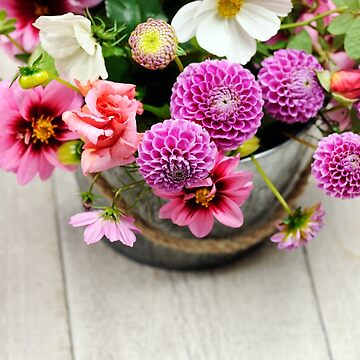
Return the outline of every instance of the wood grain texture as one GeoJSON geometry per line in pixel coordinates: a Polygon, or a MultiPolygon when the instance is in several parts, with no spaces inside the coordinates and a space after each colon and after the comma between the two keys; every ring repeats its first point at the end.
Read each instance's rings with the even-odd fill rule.
{"type": "Polygon", "coordinates": [[[72,358],[61,268],[58,240],[56,231],[53,202],[50,183],[41,183],[37,180],[26,187],[21,187],[16,183],[14,174],[7,174],[2,171],[0,175],[0,186],[2,190],[0,206],[0,275],[0,359],[9,360],[68,360],[72,358]]]}
{"type": "Polygon", "coordinates": [[[346,201],[329,198],[312,184],[302,200],[310,205],[314,200],[323,202],[327,211],[326,224],[319,237],[308,249],[309,262],[311,267],[319,303],[324,321],[324,325],[329,338],[330,348],[333,359],[346,360],[360,360],[360,198],[346,201]]]}
{"type": "Polygon", "coordinates": [[[180,273],[158,270],[134,263],[114,252],[104,242],[88,247],[82,242],[82,231],[66,226],[69,216],[81,210],[79,203],[74,202],[77,188],[74,177],[57,173],[56,184],[62,242],[70,308],[75,360],[113,359],[186,360],[278,359],[301,360],[305,359],[328,360],[329,356],[304,258],[301,251],[285,254],[276,250],[273,244],[268,244],[258,251],[230,267],[210,272],[195,272],[180,273]]]}

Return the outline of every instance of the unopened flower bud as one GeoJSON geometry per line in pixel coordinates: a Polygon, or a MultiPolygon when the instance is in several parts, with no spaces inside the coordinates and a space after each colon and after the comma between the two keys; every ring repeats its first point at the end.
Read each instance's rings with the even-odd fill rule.
{"type": "Polygon", "coordinates": [[[82,147],[84,143],[80,140],[71,140],[73,141],[68,141],[63,143],[58,149],[58,158],[60,162],[64,165],[76,165],[80,163],[81,159],[81,157],[82,147]]]}
{"type": "Polygon", "coordinates": [[[336,72],[332,75],[331,82],[331,92],[339,94],[344,97],[348,99],[355,99],[360,98],[360,69],[352,69],[348,70],[343,70],[336,72]]]}
{"type": "Polygon", "coordinates": [[[173,61],[176,55],[178,47],[178,42],[174,28],[163,20],[155,20],[150,18],[145,22],[138,25],[132,33],[129,39],[129,44],[131,48],[132,56],[135,61],[146,68],[152,70],[164,69],[169,63],[173,61]]]}

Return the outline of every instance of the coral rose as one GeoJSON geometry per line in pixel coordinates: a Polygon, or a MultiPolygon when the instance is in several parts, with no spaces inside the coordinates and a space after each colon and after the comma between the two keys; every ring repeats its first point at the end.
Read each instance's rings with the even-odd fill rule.
{"type": "Polygon", "coordinates": [[[141,114],[143,110],[141,103],[135,99],[135,85],[129,84],[116,83],[108,81],[97,80],[93,83],[80,88],[85,97],[85,104],[80,111],[68,111],[63,114],[63,120],[68,125],[70,130],[79,134],[85,143],[82,155],[81,162],[83,173],[85,174],[103,171],[118,166],[129,164],[135,161],[134,155],[137,149],[139,138],[137,133],[136,120],[136,114],[141,114]]]}

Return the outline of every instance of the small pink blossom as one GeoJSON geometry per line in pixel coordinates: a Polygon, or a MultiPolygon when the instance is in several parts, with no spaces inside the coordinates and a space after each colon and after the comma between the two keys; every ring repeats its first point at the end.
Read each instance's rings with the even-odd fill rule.
{"type": "Polygon", "coordinates": [[[159,217],[163,219],[171,219],[174,224],[181,226],[188,226],[190,230],[196,237],[201,238],[207,236],[211,231],[213,227],[215,218],[223,224],[229,227],[241,227],[243,223],[243,215],[240,207],[247,199],[253,187],[251,182],[252,174],[244,171],[235,171],[240,159],[232,157],[225,157],[219,154],[214,168],[211,173],[209,178],[206,179],[188,189],[185,189],[177,193],[171,193],[159,190],[155,191],[156,195],[170,201],[160,208],[159,217]]]}
{"type": "Polygon", "coordinates": [[[118,166],[129,164],[135,161],[134,155],[137,149],[139,141],[136,124],[136,114],[141,114],[143,109],[141,103],[135,99],[135,85],[118,83],[108,81],[98,80],[85,86],[80,86],[80,90],[85,94],[85,104],[80,111],[69,111],[63,114],[63,119],[68,125],[70,130],[80,135],[85,143],[81,161],[83,173],[85,174],[103,171],[118,166]]]}
{"type": "Polygon", "coordinates": [[[122,215],[115,209],[108,208],[104,210],[91,211],[79,213],[71,217],[69,224],[75,227],[79,227],[86,226],[84,233],[84,240],[87,245],[93,244],[101,240],[104,235],[111,242],[120,241],[127,246],[132,247],[136,240],[136,237],[133,231],[138,232],[140,231],[134,225],[134,219],[128,216],[122,215]]]}
{"type": "Polygon", "coordinates": [[[25,184],[31,181],[38,172],[41,180],[45,180],[50,177],[55,167],[71,170],[75,167],[62,165],[57,159],[57,151],[61,144],[79,137],[70,131],[61,118],[62,113],[67,110],[80,109],[83,99],[74,91],[56,82],[52,81],[46,88],[40,86],[33,89],[24,90],[16,83],[9,89],[9,82],[0,82],[0,119],[1,123],[0,142],[0,168],[17,174],[17,179],[20,184],[25,184]]]}
{"type": "Polygon", "coordinates": [[[284,220],[279,221],[276,228],[280,231],[271,237],[271,241],[278,244],[278,249],[292,250],[293,249],[299,248],[305,245],[315,237],[323,226],[325,213],[321,203],[319,203],[312,207],[303,209],[298,208],[284,220]]]}

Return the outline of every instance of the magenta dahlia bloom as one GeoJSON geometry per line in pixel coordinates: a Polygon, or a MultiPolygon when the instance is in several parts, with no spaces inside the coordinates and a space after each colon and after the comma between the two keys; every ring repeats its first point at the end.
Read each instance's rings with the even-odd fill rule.
{"type": "Polygon", "coordinates": [[[351,132],[346,132],[342,134],[332,134],[324,138],[320,141],[316,150],[313,156],[314,161],[312,165],[312,173],[316,179],[319,187],[325,191],[327,195],[344,199],[349,198],[354,198],[360,196],[360,136],[351,132]]]}
{"type": "Polygon", "coordinates": [[[305,245],[314,238],[315,238],[324,224],[324,218],[325,214],[321,202],[312,207],[304,209],[298,208],[284,220],[278,222],[277,225],[278,232],[271,237],[271,241],[278,244],[278,249],[290,250],[299,248],[305,245]]]}
{"type": "Polygon", "coordinates": [[[0,119],[1,123],[0,140],[0,168],[17,174],[17,179],[20,184],[25,184],[31,181],[38,172],[41,180],[45,180],[50,177],[55,167],[70,170],[74,167],[64,166],[58,161],[57,150],[63,142],[79,138],[76,134],[69,131],[66,124],[61,119],[62,113],[67,110],[79,109],[82,104],[82,97],[74,91],[56,82],[52,81],[46,88],[38,87],[27,90],[21,89],[16,82],[9,89],[9,82],[0,82],[0,119]]]}
{"type": "MultiPolygon", "coordinates": [[[[11,36],[17,40],[27,51],[32,52],[39,43],[39,38],[38,34],[39,30],[32,25],[39,16],[46,15],[59,15],[71,12],[79,14],[83,13],[85,9],[98,5],[103,0],[37,0],[33,1],[25,0],[2,0],[1,3],[0,8],[6,11],[9,18],[15,18],[17,21],[15,31],[11,33],[11,36]]],[[[6,38],[2,37],[1,41],[9,50],[18,52],[19,50],[12,45],[6,38]]]]}
{"type": "Polygon", "coordinates": [[[360,101],[359,101],[355,103],[354,106],[355,109],[357,113],[357,116],[360,120],[360,101]]]}
{"type": "Polygon", "coordinates": [[[170,192],[175,192],[180,191],[185,187],[189,187],[194,184],[207,177],[214,166],[217,152],[216,146],[211,140],[209,135],[206,130],[202,129],[200,125],[184,120],[167,120],[163,122],[153,125],[150,130],[145,132],[142,143],[139,145],[137,162],[139,169],[145,180],[150,186],[170,192]]]}
{"type": "Polygon", "coordinates": [[[171,219],[172,222],[180,226],[188,226],[193,235],[200,238],[207,236],[212,230],[214,223],[214,218],[226,226],[235,228],[243,226],[243,216],[240,206],[246,201],[252,190],[251,173],[242,171],[235,171],[239,163],[239,159],[232,157],[225,157],[221,154],[219,154],[214,168],[208,178],[194,185],[188,189],[184,189],[177,193],[167,193],[156,189],[156,195],[170,201],[160,208],[159,217],[163,219],[171,219]]]}
{"type": "Polygon", "coordinates": [[[260,84],[265,102],[265,108],[269,115],[278,120],[291,124],[301,122],[306,122],[315,116],[322,107],[325,97],[324,91],[318,82],[315,72],[323,69],[315,57],[303,51],[292,49],[283,49],[275,52],[273,56],[264,60],[258,75],[258,80],[260,84]]]}
{"type": "Polygon", "coordinates": [[[121,241],[124,245],[132,247],[136,240],[134,232],[140,232],[140,230],[134,226],[134,220],[132,217],[121,215],[118,210],[111,208],[106,208],[108,209],[93,211],[83,212],[75,215],[70,218],[69,224],[75,227],[79,227],[86,226],[84,233],[84,240],[87,245],[93,244],[101,240],[104,236],[109,239],[110,242],[121,241]]]}
{"type": "Polygon", "coordinates": [[[227,60],[208,60],[201,63],[191,64],[179,75],[172,91],[171,102],[171,118],[180,118],[198,123],[209,132],[210,136],[220,150],[233,150],[237,148],[244,142],[255,134],[261,123],[263,102],[260,88],[251,72],[240,65],[227,60]]]}

